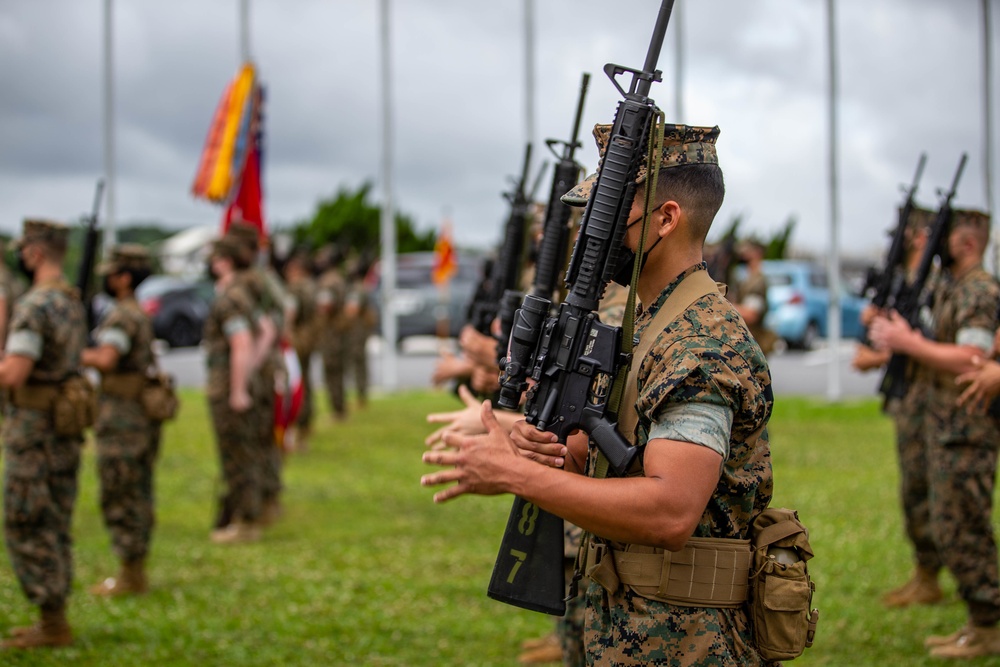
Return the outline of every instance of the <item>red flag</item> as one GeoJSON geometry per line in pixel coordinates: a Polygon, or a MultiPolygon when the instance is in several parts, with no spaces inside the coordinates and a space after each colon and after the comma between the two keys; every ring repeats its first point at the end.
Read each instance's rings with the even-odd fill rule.
{"type": "Polygon", "coordinates": [[[441,285],[449,281],[457,270],[457,260],[451,237],[451,224],[445,221],[437,238],[434,249],[434,258],[431,277],[434,284],[441,285]]]}
{"type": "Polygon", "coordinates": [[[236,197],[231,201],[224,214],[222,229],[224,234],[234,219],[243,221],[259,228],[263,235],[265,228],[262,207],[262,194],[260,180],[260,173],[259,154],[255,145],[248,152],[246,165],[244,169],[236,197]]]}

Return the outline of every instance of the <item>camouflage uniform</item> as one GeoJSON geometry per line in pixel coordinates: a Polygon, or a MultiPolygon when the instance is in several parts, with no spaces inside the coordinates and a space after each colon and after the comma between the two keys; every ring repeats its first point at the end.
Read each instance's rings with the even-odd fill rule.
{"type": "MultiPolygon", "coordinates": [[[[961,388],[955,383],[953,374],[938,371],[926,373],[931,388],[922,435],[925,449],[931,535],[941,559],[957,580],[959,594],[968,606],[970,619],[974,626],[994,626],[1000,619],[1000,578],[991,515],[1000,433],[992,417],[974,414],[955,407],[961,388]]],[[[980,265],[957,278],[943,277],[936,289],[931,313],[935,340],[944,343],[975,345],[986,351],[990,350],[1000,307],[1000,286],[980,265]]]]}
{"type": "Polygon", "coordinates": [[[328,393],[332,413],[337,417],[343,419],[347,415],[345,398],[344,377],[346,358],[345,334],[346,323],[343,313],[346,296],[346,284],[336,267],[327,270],[320,277],[318,286],[317,303],[323,312],[320,338],[318,342],[322,357],[325,383],[328,393]]]}
{"type": "Polygon", "coordinates": [[[154,522],[153,469],[160,442],[160,424],[149,421],[136,395],[127,396],[115,390],[113,382],[116,378],[142,378],[154,363],[152,344],[154,338],[151,321],[133,297],[116,302],[103,319],[95,335],[97,345],[110,345],[118,351],[119,359],[115,372],[104,375],[104,387],[100,397],[98,417],[95,427],[97,446],[97,465],[101,486],[100,504],[105,523],[111,535],[113,552],[124,562],[143,560],[147,555],[154,522]]]}
{"type": "Polygon", "coordinates": [[[319,333],[317,303],[317,285],[310,277],[288,284],[289,292],[295,303],[295,319],[292,325],[293,344],[299,361],[302,375],[303,397],[302,405],[296,420],[296,427],[303,432],[309,432],[313,418],[313,395],[310,370],[312,356],[317,346],[317,339],[319,333]]]}
{"type": "Polygon", "coordinates": [[[751,334],[766,355],[773,351],[775,334],[765,326],[764,321],[768,311],[767,293],[768,289],[767,279],[761,271],[754,274],[749,274],[736,288],[736,303],[743,303],[752,302],[753,306],[760,312],[760,319],[754,324],[747,325],[751,334]]]}
{"type": "MultiPolygon", "coordinates": [[[[710,294],[696,301],[664,331],[647,331],[649,324],[672,291],[687,275],[706,268],[702,263],[685,271],[661,293],[657,301],[639,313],[636,322],[637,335],[658,337],[639,368],[636,445],[644,448],[654,423],[676,434],[673,439],[685,440],[686,416],[695,406],[708,405],[731,410],[733,418],[729,439],[729,454],[724,461],[720,480],[692,537],[748,539],[751,523],[772,499],[772,475],[766,426],[773,405],[768,367],[764,355],[729,302],[720,294],[710,294]]],[[[626,585],[611,593],[594,582],[588,587],[586,639],[589,663],[624,665],[668,664],[673,665],[757,665],[763,663],[753,646],[746,606],[735,608],[685,607],[645,598],[626,585]]]]}
{"type": "MultiPolygon", "coordinates": [[[[17,400],[8,403],[2,434],[6,464],[4,470],[4,524],[6,544],[14,571],[28,600],[43,609],[63,607],[69,594],[73,575],[71,528],[71,517],[77,492],[77,477],[82,436],[64,437],[55,435],[52,411],[18,407],[17,400]]],[[[28,387],[58,384],[77,371],[87,334],[84,309],[74,290],[64,280],[54,283],[35,285],[16,303],[6,344],[6,354],[25,356],[35,364],[26,383],[28,387]]]]}
{"type": "Polygon", "coordinates": [[[222,502],[223,512],[229,514],[231,520],[252,524],[258,519],[261,509],[261,471],[258,426],[246,412],[235,412],[229,407],[230,389],[230,347],[229,338],[239,332],[249,331],[256,336],[256,324],[253,299],[240,282],[234,281],[220,291],[214,299],[205,323],[203,339],[208,370],[207,398],[218,445],[226,491],[222,502]]]}
{"type": "Polygon", "coordinates": [[[366,404],[368,391],[368,370],[366,344],[374,328],[375,320],[374,306],[370,292],[361,278],[354,278],[348,285],[345,304],[356,314],[346,320],[346,348],[345,353],[346,366],[345,371],[350,372],[358,394],[358,400],[361,405],[366,404]]]}

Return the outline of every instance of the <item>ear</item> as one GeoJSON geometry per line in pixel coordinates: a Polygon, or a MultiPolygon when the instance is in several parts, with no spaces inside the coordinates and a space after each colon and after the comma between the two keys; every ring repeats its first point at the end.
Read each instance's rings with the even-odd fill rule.
{"type": "Polygon", "coordinates": [[[683,212],[679,204],[673,200],[666,200],[655,212],[654,219],[657,224],[657,234],[662,238],[667,236],[676,230],[683,215],[683,212]]]}

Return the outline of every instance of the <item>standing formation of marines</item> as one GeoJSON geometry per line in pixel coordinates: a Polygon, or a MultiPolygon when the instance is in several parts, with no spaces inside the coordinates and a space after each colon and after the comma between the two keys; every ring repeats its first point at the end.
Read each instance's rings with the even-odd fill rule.
{"type": "MultiPolygon", "coordinates": [[[[149,408],[144,392],[159,372],[153,346],[153,324],[136,299],[136,289],[154,270],[149,250],[137,244],[124,244],[108,248],[108,259],[96,269],[111,299],[88,342],[87,313],[78,289],[65,280],[62,267],[70,229],[53,221],[28,219],[16,247],[17,264],[30,286],[25,294],[5,266],[0,271],[0,325],[4,330],[4,354],[0,360],[0,386],[3,390],[4,534],[11,563],[26,598],[39,609],[39,620],[29,627],[13,628],[1,647],[20,649],[69,645],[74,638],[65,612],[73,578],[71,521],[77,492],[77,477],[85,428],[94,427],[100,509],[119,571],[88,589],[93,595],[112,596],[143,594],[149,589],[146,567],[155,523],[154,469],[160,446],[162,411],[149,408]]],[[[282,445],[306,446],[313,416],[308,371],[313,352],[342,344],[344,355],[355,355],[372,331],[371,299],[361,278],[361,265],[354,266],[336,311],[321,313],[309,253],[297,252],[284,264],[288,288],[272,269],[261,266],[258,229],[236,221],[210,248],[208,265],[217,288],[203,334],[207,368],[206,395],[218,448],[224,487],[211,540],[219,544],[257,541],[263,528],[280,516],[282,445]],[[296,349],[306,390],[304,405],[283,443],[275,437],[275,390],[288,384],[287,371],[278,344],[283,337],[296,349]],[[323,315],[338,322],[337,329],[324,326],[323,315]]],[[[362,405],[368,388],[364,364],[353,366],[362,405]]],[[[331,265],[328,277],[340,270],[331,265]]]]}

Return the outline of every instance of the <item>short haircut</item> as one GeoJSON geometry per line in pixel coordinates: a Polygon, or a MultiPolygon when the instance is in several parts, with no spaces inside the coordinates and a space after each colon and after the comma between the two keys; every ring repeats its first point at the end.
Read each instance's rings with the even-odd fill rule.
{"type": "MultiPolygon", "coordinates": [[[[653,199],[657,206],[671,200],[677,202],[686,213],[691,224],[691,234],[702,242],[706,239],[712,223],[722,204],[725,193],[725,186],[722,172],[718,164],[688,164],[659,170],[656,188],[653,199]]],[[[636,201],[642,204],[645,193],[645,182],[637,187],[636,201]]]]}

